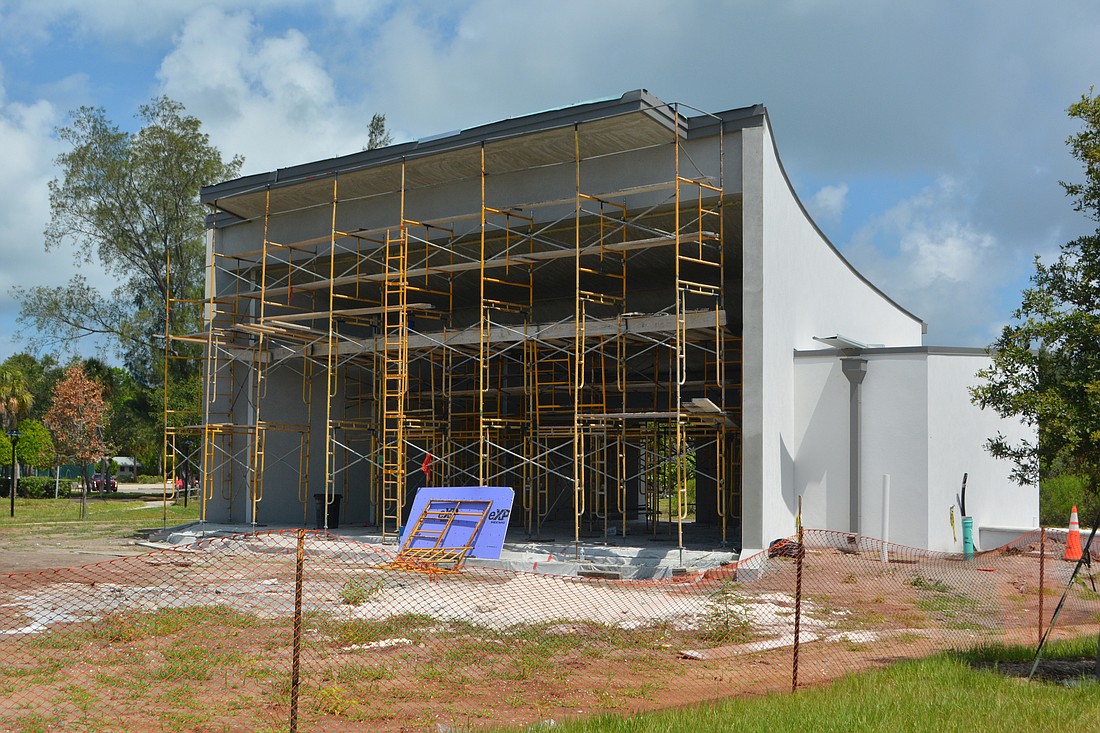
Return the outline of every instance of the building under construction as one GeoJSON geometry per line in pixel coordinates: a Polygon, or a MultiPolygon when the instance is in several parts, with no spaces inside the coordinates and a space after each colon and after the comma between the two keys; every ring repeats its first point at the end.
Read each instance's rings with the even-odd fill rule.
{"type": "Polygon", "coordinates": [[[665,533],[682,546],[687,521],[738,547],[760,548],[772,537],[789,535],[801,496],[822,525],[860,532],[869,451],[855,404],[869,362],[911,352],[928,372],[938,352],[921,346],[923,324],[870,284],[839,255],[802,209],[779,163],[763,106],[710,114],[638,92],[221,183],[202,190],[209,207],[207,298],[203,342],[205,386],[201,419],[170,420],[169,449],[201,462],[203,518],[209,522],[374,525],[387,541],[397,538],[415,491],[422,486],[510,486],[517,492],[511,525],[539,537],[547,521],[566,522],[574,539],[646,530],[665,533]],[[816,389],[844,408],[831,426],[799,393],[816,389]],[[833,469],[831,487],[815,480],[818,464],[833,469]],[[797,470],[798,450],[808,450],[803,476],[797,470]]]}

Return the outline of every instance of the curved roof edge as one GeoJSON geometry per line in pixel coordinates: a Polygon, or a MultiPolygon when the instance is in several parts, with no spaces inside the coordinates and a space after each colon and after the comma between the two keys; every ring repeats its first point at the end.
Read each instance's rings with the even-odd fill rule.
{"type": "Polygon", "coordinates": [[[839,250],[823,232],[809,213],[798,195],[791,181],[780,156],[767,108],[763,108],[763,114],[774,156],[787,187],[802,213],[818,235],[850,271],[893,306],[903,313],[921,324],[923,333],[927,333],[927,323],[921,318],[902,306],[878,287],[849,262],[839,250]]]}

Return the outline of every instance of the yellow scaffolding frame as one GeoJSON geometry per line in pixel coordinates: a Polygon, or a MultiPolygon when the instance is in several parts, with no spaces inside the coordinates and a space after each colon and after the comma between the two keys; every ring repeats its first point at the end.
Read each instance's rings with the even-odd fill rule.
{"type": "Polygon", "coordinates": [[[740,339],[727,328],[723,309],[725,220],[730,213],[723,191],[720,134],[718,172],[693,171],[680,108],[670,104],[671,141],[655,148],[667,163],[667,179],[593,192],[586,172],[607,157],[607,150],[586,149],[586,122],[572,124],[571,141],[572,194],[555,200],[525,201],[494,180],[514,172],[488,139],[470,151],[468,181],[477,176],[478,207],[417,221],[423,173],[404,157],[387,164],[396,186],[383,192],[397,204],[390,220],[368,229],[351,227],[343,209],[379,199],[379,190],[343,189],[339,173],[308,184],[329,187],[328,203],[303,205],[270,185],[253,225],[262,241],[256,251],[221,251],[216,237],[211,241],[204,349],[204,400],[201,421],[203,518],[218,486],[232,505],[234,481],[247,477],[249,516],[254,523],[264,500],[269,431],[298,434],[298,501],[307,520],[315,383],[325,387],[323,494],[325,507],[366,483],[368,514],[387,541],[397,541],[422,460],[436,485],[518,482],[525,529],[535,536],[568,496],[575,542],[587,531],[608,534],[616,518],[624,534],[638,492],[654,533],[661,523],[661,500],[669,499],[668,522],[682,548],[695,472],[690,458],[697,445],[714,443],[716,506],[723,541],[737,511],[739,484],[740,339]],[[266,388],[275,370],[299,370],[305,421],[270,422],[266,388]],[[560,286],[567,271],[572,279],[573,318],[562,318],[545,299],[539,277],[560,286]],[[631,293],[630,281],[666,275],[667,302],[654,305],[631,293]],[[700,415],[693,403],[713,404],[716,415],[700,415]],[[276,222],[299,222],[275,237],[276,222]]]}

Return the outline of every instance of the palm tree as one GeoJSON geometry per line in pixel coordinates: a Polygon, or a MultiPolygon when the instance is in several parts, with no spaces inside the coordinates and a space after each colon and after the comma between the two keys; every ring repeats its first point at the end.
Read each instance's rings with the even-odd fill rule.
{"type": "MultiPolygon", "coordinates": [[[[21,418],[25,417],[30,412],[34,399],[25,375],[21,370],[7,365],[0,365],[0,422],[5,433],[12,430],[16,429],[21,418]]],[[[14,468],[18,473],[18,463],[14,468]]],[[[0,457],[1,461],[8,457],[0,457]]]]}
{"type": "Polygon", "coordinates": [[[16,428],[20,419],[28,415],[35,399],[24,374],[21,370],[10,366],[0,365],[0,421],[5,432],[16,428]]]}

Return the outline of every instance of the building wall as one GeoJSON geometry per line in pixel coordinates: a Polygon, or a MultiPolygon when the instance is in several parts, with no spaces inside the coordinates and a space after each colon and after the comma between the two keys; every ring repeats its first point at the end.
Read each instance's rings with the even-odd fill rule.
{"type": "Polygon", "coordinates": [[[961,487],[962,473],[968,472],[967,510],[974,518],[976,543],[979,527],[1006,527],[1024,530],[1038,527],[1039,503],[1037,485],[1021,486],[1010,480],[1010,462],[992,457],[984,447],[987,439],[1001,432],[1014,441],[1026,437],[1036,440],[1035,431],[1017,420],[1002,419],[993,411],[980,409],[971,403],[967,388],[977,382],[975,374],[990,363],[985,355],[934,355],[929,356],[929,446],[930,462],[928,515],[930,519],[929,547],[962,550],[961,524],[956,507],[956,524],[960,527],[957,541],[951,536],[948,511],[961,487]]]}
{"type": "Polygon", "coordinates": [[[767,124],[743,131],[744,191],[744,350],[745,356],[743,552],[762,548],[769,539],[790,534],[797,505],[793,451],[796,438],[794,388],[794,349],[816,347],[813,337],[840,334],[865,342],[892,345],[915,345],[921,342],[923,325],[860,277],[829,243],[811,221],[792,190],[775,151],[767,124]]]}
{"type": "MultiPolygon", "coordinates": [[[[928,424],[926,362],[922,353],[893,357],[869,357],[866,351],[862,356],[869,360],[861,390],[862,436],[860,470],[860,526],[862,535],[878,538],[883,536],[882,498],[884,473],[891,476],[889,538],[892,542],[918,547],[927,546],[928,424]]],[[[848,531],[850,518],[850,382],[842,372],[840,358],[834,349],[822,349],[819,354],[802,352],[795,359],[795,443],[796,447],[795,494],[804,496],[804,523],[807,527],[848,531]]]]}
{"type": "MultiPolygon", "coordinates": [[[[572,160],[528,170],[493,170],[492,142],[486,146],[485,202],[498,209],[556,201],[561,203],[520,211],[542,222],[572,222],[576,189],[576,166],[572,160]]],[[[628,199],[613,195],[616,191],[672,181],[675,164],[671,133],[667,143],[581,161],[580,182],[582,193],[622,201],[639,210],[668,203],[669,188],[632,194],[628,199]]],[[[454,178],[445,184],[416,188],[415,166],[428,164],[415,158],[407,163],[409,184],[404,201],[406,218],[420,222],[465,217],[464,221],[454,223],[456,235],[478,231],[481,200],[480,153],[477,147],[462,151],[462,166],[456,166],[454,178]]],[[[687,178],[707,177],[716,180],[722,175],[721,163],[736,175],[726,175],[722,185],[728,198],[740,193],[740,147],[737,132],[727,133],[723,149],[717,137],[703,137],[681,143],[680,174],[687,178]]],[[[398,225],[401,215],[400,166],[390,166],[377,172],[394,186],[380,195],[358,198],[341,196],[336,223],[341,232],[398,225]]],[[[302,209],[291,203],[292,213],[280,213],[280,191],[294,190],[274,188],[272,195],[272,215],[268,223],[268,239],[285,243],[313,238],[331,231],[331,206],[325,205],[302,209]]],[[[228,254],[259,249],[264,238],[263,218],[228,226],[217,231],[217,251],[228,254]]],[[[332,188],[332,178],[310,184],[332,188]]]]}
{"type": "MultiPolygon", "coordinates": [[[[932,520],[928,513],[930,446],[930,398],[927,355],[923,353],[909,353],[886,355],[871,355],[865,352],[868,363],[862,389],[861,533],[878,539],[883,537],[882,497],[883,475],[890,475],[890,509],[888,538],[890,542],[913,547],[927,547],[929,525],[932,520]]],[[[839,425],[847,426],[848,421],[844,418],[839,425]]]]}
{"type": "MultiPolygon", "coordinates": [[[[822,348],[813,338],[841,334],[859,341],[893,347],[918,347],[922,340],[922,324],[860,276],[829,243],[804,210],[783,171],[765,115],[757,125],[726,133],[723,147],[716,136],[700,135],[683,143],[679,174],[687,178],[720,176],[731,212],[740,198],[740,230],[726,226],[727,257],[741,247],[739,262],[727,264],[727,301],[743,329],[743,549],[749,553],[793,532],[799,496],[805,499],[806,525],[847,529],[849,512],[848,420],[849,384],[833,351],[796,358],[795,351],[822,348]]],[[[1007,467],[989,459],[980,444],[998,429],[1019,430],[973,408],[965,392],[981,359],[897,352],[872,354],[863,388],[862,532],[881,534],[881,476],[892,475],[890,539],[899,543],[948,549],[947,513],[963,470],[970,473],[971,507],[978,523],[1032,525],[1037,514],[1037,493],[1007,483],[1007,467]]],[[[569,158],[571,130],[562,128],[536,138],[564,149],[561,164],[506,171],[504,149],[526,141],[506,140],[486,144],[488,178],[481,179],[481,148],[472,147],[408,161],[404,217],[422,221],[456,218],[456,236],[478,231],[481,201],[498,208],[522,207],[542,224],[558,221],[566,229],[572,219],[577,170],[569,158]],[[430,170],[447,172],[446,183],[417,188],[417,176],[430,170]],[[525,206],[559,198],[553,205],[525,206]]],[[[260,419],[310,425],[309,483],[303,505],[298,492],[296,433],[269,432],[263,501],[255,518],[259,522],[292,523],[315,521],[313,495],[325,489],[325,378],[319,373],[314,377],[312,410],[301,401],[301,377],[294,367],[277,365],[266,371],[260,419]]],[[[282,243],[318,238],[317,252],[326,252],[333,208],[328,204],[295,207],[295,192],[332,190],[334,179],[321,177],[272,192],[273,213],[268,223],[258,219],[216,230],[209,243],[223,253],[258,251],[265,237],[282,243]]],[[[579,186],[584,193],[600,195],[672,179],[674,145],[669,143],[583,160],[579,186]]],[[[401,218],[401,166],[391,163],[373,170],[346,172],[345,185],[358,175],[362,195],[339,193],[336,228],[345,231],[396,226],[401,218]]],[[[216,498],[211,520],[249,521],[247,457],[248,434],[235,441],[245,453],[232,458],[232,501],[216,498]]],[[[367,522],[365,469],[348,468],[333,487],[345,497],[345,520],[367,522]]],[[[669,204],[669,191],[649,190],[624,199],[632,210],[669,204]]],[[[241,398],[231,419],[239,426],[254,424],[255,406],[241,398]]],[[[236,395],[252,395],[256,372],[241,371],[236,395]]],[[[243,282],[225,271],[218,273],[218,290],[234,292],[243,282]]],[[[309,310],[328,300],[298,293],[294,304],[309,310]]],[[[343,397],[337,393],[333,418],[339,418],[343,397]]],[[[672,305],[668,302],[653,302],[654,311],[672,305]]],[[[455,305],[476,310],[476,302],[455,305]]]]}
{"type": "Polygon", "coordinates": [[[849,442],[848,438],[849,398],[848,379],[842,374],[840,361],[832,350],[826,349],[816,356],[800,355],[795,363],[794,410],[795,494],[803,498],[803,521],[807,528],[847,528],[849,519],[849,442]]]}
{"type": "MultiPolygon", "coordinates": [[[[972,405],[967,388],[976,382],[976,372],[990,362],[986,355],[922,348],[890,352],[863,351],[867,366],[862,392],[861,531],[865,536],[882,538],[884,533],[882,513],[883,475],[890,475],[888,538],[894,544],[952,552],[962,552],[961,517],[956,507],[956,532],[952,533],[949,514],[960,488],[963,472],[968,474],[967,509],[975,519],[975,538],[980,527],[1013,527],[1023,532],[1038,525],[1038,488],[1014,484],[1009,478],[1009,463],[992,458],[984,448],[985,440],[1000,431],[1016,440],[1028,433],[1023,425],[972,405]]],[[[817,353],[801,351],[795,359],[795,494],[804,496],[804,521],[808,528],[848,529],[849,383],[841,372],[839,354],[830,348],[817,353]]]]}

